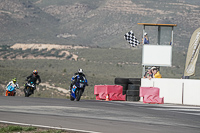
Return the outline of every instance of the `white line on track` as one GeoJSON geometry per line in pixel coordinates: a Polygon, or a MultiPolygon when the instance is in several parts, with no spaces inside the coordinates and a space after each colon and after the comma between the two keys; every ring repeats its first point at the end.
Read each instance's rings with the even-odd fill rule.
{"type": "Polygon", "coordinates": [[[31,124],[21,123],[15,122],[5,121],[1,121],[0,119],[0,123],[11,124],[15,125],[28,126],[37,127],[41,128],[56,129],[60,130],[73,131],[87,133],[102,133],[100,132],[90,131],[75,129],[66,128],[58,127],[49,126],[41,125],[31,124]]]}
{"type": "Polygon", "coordinates": [[[200,116],[200,110],[194,110],[194,109],[191,109],[191,110],[188,109],[166,109],[166,108],[151,108],[152,110],[161,110],[161,111],[164,110],[164,111],[172,111],[172,112],[176,112],[176,113],[189,114],[189,115],[197,115],[197,116],[200,116]],[[187,112],[187,111],[190,111],[190,112],[187,112]],[[192,113],[191,113],[192,112],[192,113]]]}

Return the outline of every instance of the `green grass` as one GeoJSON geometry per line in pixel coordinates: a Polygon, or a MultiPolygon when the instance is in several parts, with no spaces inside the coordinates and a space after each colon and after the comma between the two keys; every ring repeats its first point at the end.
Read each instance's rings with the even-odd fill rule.
{"type": "Polygon", "coordinates": [[[63,132],[67,133],[65,131],[61,130],[49,130],[45,131],[37,132],[39,133],[65,133],[63,132]]]}
{"type": "Polygon", "coordinates": [[[38,128],[34,127],[23,127],[19,126],[9,125],[10,126],[0,127],[0,132],[2,133],[15,132],[20,132],[25,131],[26,132],[30,131],[34,131],[38,128]]]}
{"type": "Polygon", "coordinates": [[[67,131],[61,130],[51,129],[47,129],[34,127],[30,127],[24,126],[14,125],[0,124],[0,133],[17,133],[15,132],[23,133],[27,133],[25,132],[30,133],[70,133],[67,131]]]}

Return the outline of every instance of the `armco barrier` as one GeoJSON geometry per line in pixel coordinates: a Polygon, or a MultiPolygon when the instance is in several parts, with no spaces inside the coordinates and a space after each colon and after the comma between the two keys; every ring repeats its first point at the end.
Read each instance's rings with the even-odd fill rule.
{"type": "Polygon", "coordinates": [[[106,100],[106,96],[108,96],[108,99],[111,100],[116,100],[125,101],[126,99],[126,95],[122,95],[123,89],[123,87],[119,85],[95,85],[94,88],[94,93],[96,96],[96,100],[106,100]]]}

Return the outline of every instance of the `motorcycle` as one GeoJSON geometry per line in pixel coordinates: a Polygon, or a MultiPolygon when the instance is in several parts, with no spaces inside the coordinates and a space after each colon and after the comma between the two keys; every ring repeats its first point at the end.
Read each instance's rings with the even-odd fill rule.
{"type": "Polygon", "coordinates": [[[15,87],[14,87],[11,85],[10,84],[7,88],[5,96],[15,96],[15,87]]]}
{"type": "Polygon", "coordinates": [[[24,89],[25,97],[29,97],[32,93],[33,95],[34,87],[35,89],[35,84],[32,82],[27,82],[24,86],[26,87],[24,89]]]}
{"type": "Polygon", "coordinates": [[[85,81],[82,77],[82,79],[78,79],[76,83],[74,84],[70,90],[70,100],[73,101],[76,99],[76,101],[80,101],[80,99],[84,91],[86,84],[87,86],[87,82],[86,78],[85,81]]]}

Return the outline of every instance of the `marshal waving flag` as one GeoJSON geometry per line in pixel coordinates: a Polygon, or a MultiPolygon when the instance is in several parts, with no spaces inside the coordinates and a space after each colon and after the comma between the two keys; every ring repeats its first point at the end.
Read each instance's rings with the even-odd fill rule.
{"type": "Polygon", "coordinates": [[[196,29],[198,30],[195,30],[190,40],[190,41],[187,54],[186,62],[185,67],[184,76],[190,76],[194,75],[195,71],[195,68],[197,60],[199,54],[200,44],[200,28],[196,29]]]}
{"type": "Polygon", "coordinates": [[[129,42],[129,44],[133,47],[134,47],[140,44],[140,43],[134,35],[133,31],[132,30],[130,31],[124,35],[124,39],[129,42]]]}

